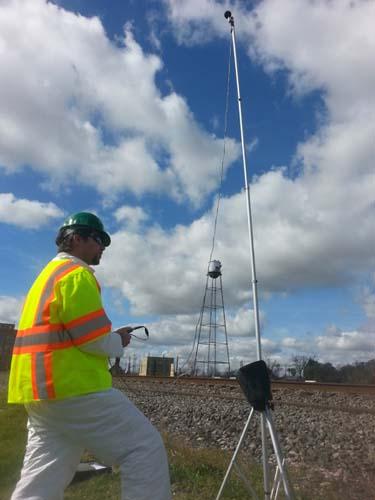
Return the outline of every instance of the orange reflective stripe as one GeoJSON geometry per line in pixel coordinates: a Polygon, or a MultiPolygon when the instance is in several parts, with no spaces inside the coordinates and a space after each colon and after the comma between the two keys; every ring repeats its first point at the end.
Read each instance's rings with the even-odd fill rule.
{"type": "Polygon", "coordinates": [[[49,352],[44,354],[45,381],[48,397],[49,399],[53,399],[57,396],[55,396],[55,391],[53,382],[52,363],[52,358],[53,352],[49,352]]]}
{"type": "Polygon", "coordinates": [[[53,281],[54,277],[61,271],[61,269],[71,265],[70,261],[66,262],[63,262],[56,267],[48,277],[45,282],[43,286],[42,290],[39,296],[38,305],[36,308],[34,318],[33,325],[41,323],[42,315],[45,302],[46,295],[50,295],[53,281]]]}
{"type": "Polygon", "coordinates": [[[58,348],[62,344],[65,346],[72,344],[72,339],[68,331],[62,328],[62,330],[50,332],[33,334],[32,332],[25,336],[16,337],[14,344],[14,348],[20,348],[30,346],[40,346],[42,345],[47,346],[51,349],[58,348]]]}
{"type": "Polygon", "coordinates": [[[66,327],[74,344],[79,345],[93,339],[110,331],[112,326],[111,322],[108,318],[104,310],[102,309],[86,315],[76,320],[69,322],[66,327]]]}
{"type": "Polygon", "coordinates": [[[31,377],[33,394],[34,400],[38,400],[39,398],[37,387],[36,372],[36,354],[32,354],[31,359],[31,377]]]}
{"type": "Polygon", "coordinates": [[[106,316],[106,314],[103,308],[102,308],[98,310],[87,314],[80,317],[65,324],[65,327],[70,330],[71,329],[98,317],[102,316],[106,316]]]}
{"type": "Polygon", "coordinates": [[[32,355],[32,382],[34,399],[42,399],[55,398],[55,392],[52,379],[52,353],[36,353],[32,355]]]}
{"type": "Polygon", "coordinates": [[[74,345],[71,339],[68,341],[62,342],[58,344],[44,344],[30,345],[14,347],[13,354],[39,353],[42,352],[51,352],[51,351],[63,349],[71,347],[74,345]]]}
{"type": "Polygon", "coordinates": [[[56,268],[54,270],[47,279],[45,283],[42,291],[40,295],[38,306],[36,309],[33,325],[40,325],[46,323],[48,323],[50,319],[49,308],[50,303],[54,296],[54,286],[56,282],[72,271],[80,266],[69,261],[68,262],[64,262],[56,268]]]}
{"type": "Polygon", "coordinates": [[[104,327],[100,328],[74,341],[75,346],[76,345],[80,345],[84,343],[92,340],[109,332],[110,331],[110,327],[106,326],[104,327]]]}
{"type": "Polygon", "coordinates": [[[27,329],[19,330],[17,332],[17,337],[25,337],[32,334],[47,334],[51,332],[60,331],[64,330],[64,325],[60,324],[49,324],[45,325],[37,325],[27,329]]]}

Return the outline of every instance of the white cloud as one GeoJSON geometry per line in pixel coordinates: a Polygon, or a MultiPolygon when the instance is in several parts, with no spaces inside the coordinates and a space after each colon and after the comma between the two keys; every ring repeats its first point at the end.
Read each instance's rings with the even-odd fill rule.
{"type": "Polygon", "coordinates": [[[137,229],[141,224],[149,219],[149,215],[140,207],[138,206],[134,207],[125,205],[120,207],[115,211],[114,215],[117,221],[122,224],[131,229],[137,229]]]}
{"type": "MultiPolygon", "coordinates": [[[[162,96],[155,83],[155,76],[161,70],[163,63],[159,56],[145,53],[133,37],[129,26],[125,26],[125,36],[116,45],[108,39],[98,17],[87,18],[67,11],[43,0],[9,0],[0,4],[0,64],[8,69],[2,76],[0,87],[2,97],[0,107],[0,164],[9,174],[27,166],[40,172],[49,180],[45,184],[54,189],[61,185],[79,182],[93,187],[106,196],[113,198],[126,189],[139,196],[147,192],[157,192],[179,199],[186,198],[197,206],[217,185],[220,179],[217,172],[222,150],[222,140],[206,132],[196,121],[184,99],[174,92],[162,96]]],[[[238,145],[228,139],[226,169],[239,153],[238,145]]]]}
{"type": "MultiPolygon", "coordinates": [[[[257,361],[257,351],[256,340],[255,338],[237,337],[231,341],[229,346],[231,358],[232,367],[237,369],[239,365],[257,361]]],[[[280,345],[276,341],[262,336],[261,342],[262,352],[262,358],[266,359],[278,357],[282,352],[280,345]]]]}
{"type": "MultiPolygon", "coordinates": [[[[297,355],[311,356],[323,363],[329,362],[337,366],[367,360],[375,357],[375,330],[353,331],[343,331],[335,325],[330,325],[323,335],[307,337],[303,339],[288,335],[278,340],[269,338],[262,333],[262,357],[266,360],[275,360],[284,365],[292,365],[292,356],[297,355]]],[[[125,352],[125,356],[133,356],[160,355],[162,351],[168,350],[168,356],[179,357],[181,367],[184,362],[184,370],[189,371],[195,355],[197,344],[193,343],[195,336],[195,330],[199,315],[199,310],[197,314],[183,315],[169,315],[158,320],[147,323],[150,333],[150,340],[146,342],[140,342],[133,340],[130,347],[125,352]],[[185,363],[189,359],[190,363],[185,363]]],[[[244,364],[252,362],[257,359],[256,339],[247,332],[241,331],[237,337],[228,319],[228,343],[231,367],[235,369],[244,364]]],[[[205,359],[204,345],[198,352],[198,359],[205,359]]],[[[241,318],[245,312],[245,308],[240,308],[237,313],[241,318]]],[[[218,345],[218,358],[223,354],[218,345]]]]}
{"type": "Polygon", "coordinates": [[[369,60],[374,52],[375,44],[372,22],[375,14],[375,4],[366,0],[351,1],[347,0],[320,1],[300,0],[263,0],[254,4],[238,1],[191,0],[185,3],[178,0],[165,0],[168,16],[178,42],[185,45],[201,44],[218,37],[229,38],[229,27],[223,16],[225,10],[229,8],[234,16],[238,41],[246,46],[251,57],[261,63],[269,73],[284,69],[289,72],[290,82],[295,92],[304,93],[317,88],[327,90],[330,107],[335,107],[338,113],[349,114],[352,110],[352,102],[362,95],[363,102],[373,98],[373,91],[375,68],[369,66],[369,60]]]}
{"type": "Polygon", "coordinates": [[[16,323],[19,317],[21,310],[23,302],[23,298],[19,298],[10,296],[0,295],[0,322],[9,323],[16,323]]]}
{"type": "MultiPolygon", "coordinates": [[[[145,352],[153,352],[160,355],[161,350],[167,348],[174,357],[178,355],[185,363],[189,358],[189,363],[184,366],[187,370],[194,359],[197,347],[198,349],[197,359],[200,360],[206,359],[207,353],[206,346],[202,343],[206,340],[201,336],[201,344],[198,346],[198,340],[195,336],[197,323],[199,318],[199,310],[198,314],[184,315],[170,315],[157,321],[149,323],[150,333],[150,341],[144,345],[132,342],[132,348],[136,350],[140,348],[145,352]]],[[[248,362],[256,360],[256,342],[253,336],[251,338],[249,332],[240,332],[240,336],[236,336],[234,332],[231,330],[228,321],[228,345],[230,357],[235,366],[238,367],[241,361],[248,362]]],[[[277,343],[269,339],[262,339],[262,345],[266,353],[275,353],[281,351],[277,343]]],[[[217,352],[217,360],[226,361],[226,351],[225,346],[219,344],[219,340],[217,340],[216,350],[217,352]]]]}
{"type": "Polygon", "coordinates": [[[24,199],[18,199],[11,193],[0,193],[0,223],[12,224],[19,227],[30,229],[38,228],[48,223],[51,219],[63,217],[63,211],[58,208],[53,202],[45,203],[37,201],[24,199]]]}
{"type": "MultiPolygon", "coordinates": [[[[148,351],[160,356],[161,349],[167,349],[172,356],[179,356],[182,361],[192,363],[198,347],[197,360],[203,360],[207,354],[207,346],[203,344],[207,341],[207,329],[204,325],[201,331],[200,343],[198,346],[198,325],[201,311],[197,310],[194,314],[168,315],[157,320],[147,323],[150,333],[150,340],[143,344],[133,341],[131,347],[136,352],[142,351],[144,356],[148,351]]],[[[253,319],[252,310],[245,307],[239,309],[235,314],[227,316],[227,327],[229,355],[234,364],[238,367],[241,360],[251,361],[256,359],[256,343],[254,337],[253,319]]],[[[219,342],[224,342],[224,328],[218,328],[216,332],[216,352],[217,360],[226,361],[226,347],[219,342]]],[[[262,343],[269,352],[279,351],[276,343],[268,339],[263,339],[262,343]]],[[[222,316],[217,316],[217,323],[222,324],[222,316]]],[[[190,365],[186,364],[184,368],[188,370],[190,365]]]]}
{"type": "Polygon", "coordinates": [[[329,108],[341,117],[350,116],[358,100],[364,102],[373,99],[373,86],[375,75],[375,69],[367,64],[375,49],[375,42],[372,23],[375,13],[375,4],[366,0],[353,2],[340,0],[311,2],[311,1],[286,0],[281,4],[276,0],[264,0],[247,16],[248,29],[244,32],[251,36],[250,55],[257,57],[268,70],[287,69],[290,75],[290,81],[295,91],[299,93],[322,87],[326,92],[329,108]]]}
{"type": "Polygon", "coordinates": [[[318,357],[324,361],[329,361],[335,364],[348,364],[353,363],[356,361],[364,361],[375,357],[375,330],[369,331],[357,331],[340,331],[339,335],[332,336],[328,335],[318,336],[316,340],[316,344],[319,355],[318,357]]]}
{"type": "Polygon", "coordinates": [[[227,34],[229,37],[229,30],[228,21],[225,20],[224,13],[228,8],[233,11],[229,5],[230,1],[219,2],[208,0],[190,0],[188,2],[177,0],[165,0],[164,2],[167,8],[167,14],[174,30],[174,34],[178,42],[187,46],[204,43],[209,41],[216,36],[227,34]]]}
{"type": "Polygon", "coordinates": [[[283,348],[291,349],[294,351],[305,351],[306,347],[305,343],[299,339],[292,337],[286,337],[282,339],[280,343],[283,348]]]}
{"type": "Polygon", "coordinates": [[[193,357],[195,352],[193,348],[193,344],[195,333],[195,329],[198,318],[198,315],[192,314],[190,315],[170,315],[155,321],[148,322],[147,326],[150,335],[148,341],[144,342],[133,339],[129,347],[125,352],[131,355],[135,353],[142,357],[148,354],[160,356],[162,351],[168,350],[168,356],[179,357],[184,361],[193,357]]]}
{"type": "MultiPolygon", "coordinates": [[[[228,310],[226,313],[228,336],[232,337],[243,336],[247,337],[251,337],[255,336],[255,326],[254,311],[248,303],[244,305],[231,314],[228,310]]],[[[260,313],[260,327],[264,322],[264,315],[260,313]]]]}
{"type": "Polygon", "coordinates": [[[207,226],[202,228],[200,224],[193,224],[188,232],[184,227],[177,226],[171,233],[155,226],[138,232],[127,230],[118,232],[112,235],[112,244],[104,254],[102,264],[98,270],[104,284],[117,288],[128,298],[132,307],[132,312],[136,314],[158,314],[191,313],[199,310],[202,298],[205,274],[205,264],[207,257],[206,249],[208,242],[207,226]],[[192,244],[195,248],[194,252],[189,252],[192,244]]]}
{"type": "Polygon", "coordinates": [[[151,342],[158,345],[165,346],[178,346],[184,348],[192,348],[195,331],[198,315],[191,314],[193,315],[184,315],[168,316],[150,324],[150,328],[154,333],[151,342]]]}
{"type": "MultiPolygon", "coordinates": [[[[320,173],[312,173],[306,178],[290,180],[280,170],[263,174],[252,187],[252,193],[256,264],[260,293],[292,291],[305,286],[333,286],[350,284],[354,276],[360,276],[373,264],[374,232],[370,230],[372,221],[371,209],[358,210],[354,206],[338,205],[330,202],[329,193],[325,198],[320,189],[320,173]],[[344,232],[342,221],[346,221],[344,232]]],[[[107,285],[117,288],[130,300],[134,312],[138,314],[159,314],[188,313],[199,310],[203,295],[207,263],[211,247],[214,209],[187,226],[178,225],[170,231],[157,227],[114,233],[112,246],[105,253],[102,267],[98,270],[107,285]]],[[[214,259],[219,259],[223,265],[223,277],[224,299],[227,307],[238,306],[249,300],[251,278],[249,245],[247,228],[245,194],[241,193],[221,200],[214,259]]],[[[370,198],[372,192],[364,189],[363,196],[358,204],[363,203],[365,197],[370,198]]],[[[332,184],[331,198],[341,195],[332,184]]],[[[348,197],[355,187],[354,183],[347,186],[348,197]]]]}

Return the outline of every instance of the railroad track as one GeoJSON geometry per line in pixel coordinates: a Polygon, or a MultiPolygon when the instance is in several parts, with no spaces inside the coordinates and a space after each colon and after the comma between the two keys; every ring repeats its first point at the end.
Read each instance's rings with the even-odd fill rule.
{"type": "MultiPolygon", "coordinates": [[[[129,396],[132,394],[137,398],[166,396],[168,397],[201,399],[227,401],[247,401],[238,384],[235,380],[225,380],[224,384],[220,385],[216,378],[214,383],[210,385],[210,379],[201,379],[199,384],[197,380],[181,383],[179,379],[156,377],[121,376],[114,378],[114,385],[120,389],[125,391],[129,396]]],[[[274,397],[274,409],[286,407],[292,407],[312,410],[317,411],[340,411],[348,414],[365,415],[375,415],[375,409],[367,407],[359,407],[346,404],[341,401],[337,402],[324,402],[324,404],[314,401],[309,402],[305,399],[291,401],[283,396],[277,396],[277,389],[285,388],[277,384],[277,388],[273,387],[274,397]]],[[[324,384],[326,387],[326,392],[331,392],[331,396],[339,392],[346,395],[352,395],[353,386],[350,386],[350,390],[343,393],[343,388],[341,384],[341,391],[332,391],[331,387],[338,384],[324,384]]],[[[310,387],[311,384],[295,383],[287,387],[293,391],[299,388],[306,386],[310,387]]],[[[360,395],[372,398],[374,393],[365,393],[361,392],[360,395]]],[[[316,384],[318,392],[320,384],[316,384]]],[[[354,394],[359,394],[356,390],[354,394]]],[[[309,390],[308,394],[312,394],[309,390]]]]}
{"type": "MultiPolygon", "coordinates": [[[[367,408],[352,408],[345,406],[336,405],[333,407],[327,404],[323,405],[314,403],[310,404],[301,402],[297,403],[293,402],[278,401],[274,402],[275,410],[280,407],[286,406],[288,407],[305,408],[309,409],[314,408],[314,410],[327,411],[335,410],[351,414],[355,414],[359,415],[364,414],[368,414],[375,415],[375,410],[367,408]]],[[[165,395],[169,396],[201,398],[203,397],[207,398],[207,394],[194,392],[187,392],[171,390],[151,390],[149,389],[143,390],[139,388],[137,389],[127,387],[125,388],[131,392],[140,396],[165,396],[165,395]]],[[[245,397],[241,395],[236,396],[232,395],[213,394],[208,397],[212,400],[213,399],[235,401],[245,401],[245,397]]]]}
{"type": "MultiPolygon", "coordinates": [[[[342,384],[336,383],[327,383],[295,381],[271,381],[272,391],[280,389],[297,390],[312,392],[326,392],[352,394],[365,394],[375,396],[375,385],[342,384]]],[[[238,382],[234,379],[198,377],[179,377],[175,378],[169,377],[159,377],[124,375],[116,378],[119,378],[126,382],[126,380],[135,381],[142,383],[153,383],[163,385],[174,385],[175,387],[187,384],[208,385],[221,385],[238,387],[238,382]]]]}

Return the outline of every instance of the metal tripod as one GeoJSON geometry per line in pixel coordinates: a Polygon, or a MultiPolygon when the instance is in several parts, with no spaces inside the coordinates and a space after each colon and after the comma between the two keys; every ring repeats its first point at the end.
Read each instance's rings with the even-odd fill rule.
{"type": "MultiPolygon", "coordinates": [[[[277,433],[275,429],[271,411],[268,406],[264,411],[260,412],[267,425],[277,463],[276,473],[275,474],[271,491],[265,493],[265,497],[271,500],[277,499],[280,488],[281,482],[283,483],[285,495],[287,499],[292,500],[294,499],[294,495],[288,479],[288,475],[278,438],[277,433]]],[[[235,466],[245,485],[255,500],[259,498],[256,493],[250,482],[243,473],[236,462],[236,459],[244,440],[255,410],[252,408],[248,417],[229,465],[217,496],[216,500],[220,499],[232,469],[235,466]]]]}
{"type": "MultiPolygon", "coordinates": [[[[288,500],[293,500],[293,494],[287,479],[286,468],[282,455],[276,432],[274,426],[268,402],[260,412],[261,428],[262,450],[263,479],[264,495],[264,500],[270,500],[277,497],[281,479],[284,485],[285,494],[288,500]],[[276,475],[274,481],[274,486],[271,493],[270,486],[270,476],[266,433],[267,427],[270,434],[277,461],[276,475]]],[[[226,11],[224,17],[228,20],[230,27],[235,69],[238,103],[239,120],[241,140],[243,167],[247,206],[248,231],[249,239],[250,260],[252,276],[252,291],[254,320],[258,362],[262,362],[260,328],[257,285],[252,218],[251,212],[250,193],[250,188],[247,176],[246,153],[243,128],[242,111],[242,105],[239,80],[236,46],[234,19],[230,11],[226,11]]],[[[254,407],[251,411],[242,433],[238,444],[224,479],[216,500],[219,500],[227,479],[234,464],[238,453],[254,412],[254,407]]],[[[255,493],[249,482],[245,476],[241,474],[242,478],[249,488],[255,498],[257,498],[255,493]]]]}

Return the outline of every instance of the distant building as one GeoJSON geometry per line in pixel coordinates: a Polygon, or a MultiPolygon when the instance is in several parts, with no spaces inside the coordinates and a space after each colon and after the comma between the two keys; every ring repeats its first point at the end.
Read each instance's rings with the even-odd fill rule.
{"type": "Polygon", "coordinates": [[[0,323],[0,371],[6,371],[10,369],[10,365],[13,347],[16,335],[16,330],[14,324],[4,323],[0,323]]]}
{"type": "Polygon", "coordinates": [[[139,374],[141,376],[151,376],[174,377],[174,358],[160,357],[153,357],[149,356],[141,360],[139,374]]]}

